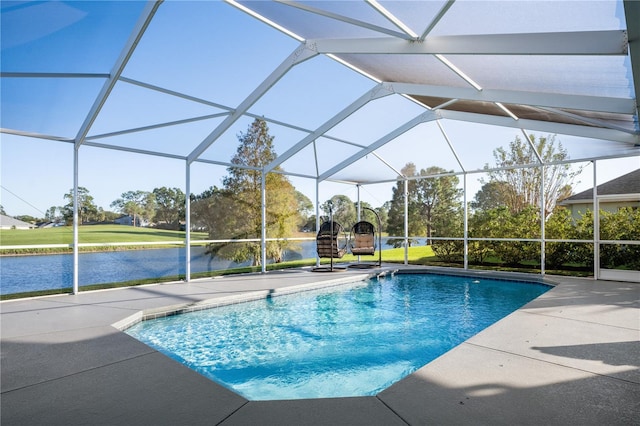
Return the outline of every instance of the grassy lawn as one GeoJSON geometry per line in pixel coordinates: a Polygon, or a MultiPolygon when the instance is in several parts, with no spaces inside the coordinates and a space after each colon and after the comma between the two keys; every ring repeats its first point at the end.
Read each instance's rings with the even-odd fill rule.
{"type": "MultiPolygon", "coordinates": [[[[80,243],[154,242],[173,241],[184,241],[186,232],[148,228],[144,228],[121,225],[85,225],[78,228],[79,239],[80,243]]],[[[0,230],[0,245],[29,245],[52,244],[71,244],[73,240],[73,228],[68,226],[50,228],[26,230],[0,230]]],[[[207,234],[202,232],[196,233],[191,233],[191,238],[195,240],[207,238],[207,234]]]]}
{"type": "MultiPolygon", "coordinates": [[[[151,229],[117,225],[97,225],[79,227],[80,242],[121,242],[184,241],[184,232],[151,229]]],[[[70,227],[62,227],[37,230],[0,230],[0,241],[2,245],[37,244],[53,244],[56,239],[59,243],[70,244],[72,240],[72,231],[70,227]]],[[[439,260],[430,246],[413,246],[408,249],[408,264],[421,265],[463,267],[461,263],[445,263],[439,260]]],[[[81,291],[131,286],[162,282],[183,280],[185,276],[167,276],[169,277],[147,279],[115,283],[81,286],[81,291]]],[[[518,268],[510,268],[500,264],[499,259],[489,259],[481,265],[470,265],[470,269],[478,269],[540,273],[539,265],[522,265],[518,268]]],[[[192,274],[192,278],[199,278],[261,271],[261,267],[243,267],[233,269],[212,271],[192,274]]],[[[305,267],[315,265],[315,258],[266,265],[268,270],[305,267]]],[[[404,263],[404,248],[382,249],[382,261],[389,263],[404,263]]],[[[12,294],[0,296],[0,300],[71,292],[71,288],[12,294]]],[[[547,270],[547,274],[563,275],[588,276],[590,272],[561,270],[555,271],[547,270]]],[[[346,254],[343,258],[334,260],[335,265],[357,262],[357,256],[346,254]]],[[[373,256],[361,256],[361,263],[375,263],[378,259],[378,252],[373,256]]],[[[192,239],[206,239],[206,233],[200,233],[196,236],[192,235],[192,239]]],[[[322,265],[330,263],[330,259],[321,259],[322,265]]]]}

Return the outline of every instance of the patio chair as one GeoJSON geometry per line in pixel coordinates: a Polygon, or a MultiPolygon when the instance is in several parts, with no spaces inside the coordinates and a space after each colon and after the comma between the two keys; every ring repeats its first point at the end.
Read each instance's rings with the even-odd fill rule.
{"type": "Polygon", "coordinates": [[[348,250],[348,239],[345,237],[342,244],[340,241],[340,234],[344,233],[342,225],[332,220],[324,222],[320,227],[316,237],[317,249],[317,254],[319,258],[331,258],[330,267],[317,266],[311,270],[315,272],[333,272],[347,269],[343,268],[334,267],[334,259],[341,259],[348,250]]]}
{"type": "Polygon", "coordinates": [[[339,239],[341,233],[343,233],[343,227],[338,222],[332,221],[326,221],[321,225],[316,238],[318,258],[331,258],[338,259],[342,258],[347,251],[347,246],[346,242],[341,246],[339,239]]]}
{"type": "Polygon", "coordinates": [[[377,233],[377,242],[376,239],[376,227],[371,223],[367,221],[361,221],[355,224],[351,230],[351,234],[349,239],[351,248],[351,253],[356,256],[367,255],[373,256],[377,248],[379,254],[379,258],[376,264],[359,263],[348,266],[354,268],[369,268],[381,266],[381,236],[380,232],[381,228],[381,223],[378,214],[372,209],[365,207],[361,207],[371,211],[376,216],[378,224],[377,233]]]}
{"type": "Polygon", "coordinates": [[[351,253],[354,255],[374,255],[376,247],[375,240],[375,229],[374,225],[366,221],[360,221],[353,226],[351,230],[351,235],[350,239],[351,243],[351,253]]]}

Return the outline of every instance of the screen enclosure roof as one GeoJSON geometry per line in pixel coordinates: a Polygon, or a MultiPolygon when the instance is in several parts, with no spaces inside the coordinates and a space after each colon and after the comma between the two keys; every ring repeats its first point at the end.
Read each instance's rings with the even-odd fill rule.
{"type": "Polygon", "coordinates": [[[264,169],[301,177],[364,184],[396,180],[405,164],[427,157],[431,163],[460,173],[481,170],[485,165],[476,151],[491,151],[501,144],[496,135],[508,128],[510,135],[561,135],[572,161],[640,155],[638,100],[640,68],[640,2],[632,1],[237,1],[223,1],[106,1],[2,2],[2,133],[8,135],[146,154],[229,167],[238,144],[238,137],[256,117],[267,120],[278,157],[264,169]]]}

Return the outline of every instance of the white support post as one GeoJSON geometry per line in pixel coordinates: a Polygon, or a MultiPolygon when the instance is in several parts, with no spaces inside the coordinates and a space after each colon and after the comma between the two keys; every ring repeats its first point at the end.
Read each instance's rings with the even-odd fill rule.
{"type": "Polygon", "coordinates": [[[190,235],[191,225],[190,202],[190,197],[191,193],[190,186],[190,164],[187,162],[185,162],[186,167],[185,186],[185,258],[185,281],[189,282],[191,278],[191,240],[190,235]]]}
{"type": "Polygon", "coordinates": [[[266,211],[267,208],[266,203],[266,174],[263,168],[262,175],[261,184],[261,271],[263,274],[266,273],[266,222],[267,224],[266,211]]]}
{"type": "Polygon", "coordinates": [[[405,178],[404,183],[404,264],[407,265],[408,263],[408,238],[409,240],[408,233],[408,179],[405,178]]]}
{"type": "Polygon", "coordinates": [[[545,168],[544,164],[540,166],[541,175],[540,192],[541,225],[540,223],[541,231],[541,275],[544,276],[545,274],[546,252],[545,230],[546,220],[546,213],[545,206],[546,202],[545,195],[545,168]]]}
{"type": "MultiPolygon", "coordinates": [[[[359,183],[357,186],[356,184],[357,192],[357,222],[361,222],[361,205],[360,192],[361,186],[359,183]]],[[[357,261],[360,262],[361,258],[360,254],[357,257],[357,261]]],[[[378,230],[379,233],[382,230],[378,230]]]]}
{"type": "Polygon", "coordinates": [[[597,189],[597,163],[594,159],[593,164],[593,238],[593,248],[594,270],[594,279],[598,281],[600,273],[600,232],[599,209],[597,189]]]}
{"type": "MultiPolygon", "coordinates": [[[[319,231],[320,225],[320,218],[319,211],[320,213],[319,204],[319,186],[320,180],[316,179],[315,195],[316,213],[316,226],[315,228],[316,236],[319,231]]],[[[316,267],[320,267],[320,259],[316,251],[316,267]]]]}
{"type": "Polygon", "coordinates": [[[359,183],[357,186],[356,184],[357,194],[357,221],[360,221],[361,219],[361,207],[360,202],[361,204],[360,195],[360,190],[361,186],[359,183]]]}
{"type": "Polygon", "coordinates": [[[73,289],[72,291],[74,295],[77,295],[79,291],[79,242],[78,227],[79,225],[78,202],[79,172],[79,145],[74,145],[74,161],[73,165],[74,169],[73,178],[73,289]]]}
{"type": "Polygon", "coordinates": [[[468,216],[467,193],[467,174],[468,173],[464,172],[463,177],[463,208],[464,220],[463,218],[464,226],[464,236],[463,234],[464,240],[463,256],[464,270],[468,269],[468,216]]]}
{"type": "Polygon", "coordinates": [[[526,132],[524,128],[521,128],[521,132],[527,141],[531,150],[533,151],[540,166],[540,205],[540,221],[541,219],[540,227],[541,231],[540,238],[540,243],[541,251],[540,255],[541,265],[541,275],[545,275],[545,249],[546,251],[545,242],[545,205],[546,203],[544,195],[544,185],[545,173],[544,162],[540,154],[537,150],[532,140],[526,132]]]}

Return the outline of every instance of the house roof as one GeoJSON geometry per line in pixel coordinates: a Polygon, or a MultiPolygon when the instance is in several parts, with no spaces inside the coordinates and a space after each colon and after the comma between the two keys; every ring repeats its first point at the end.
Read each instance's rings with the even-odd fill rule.
{"type": "MultiPolygon", "coordinates": [[[[621,195],[630,194],[640,194],[640,169],[639,169],[597,186],[597,194],[600,196],[621,195]]],[[[562,202],[568,204],[584,200],[589,201],[593,201],[593,188],[591,188],[567,198],[562,202]]]]}
{"type": "Polygon", "coordinates": [[[17,228],[32,228],[35,226],[29,223],[19,220],[9,216],[4,215],[0,215],[0,228],[11,228],[15,226],[17,228]]]}

